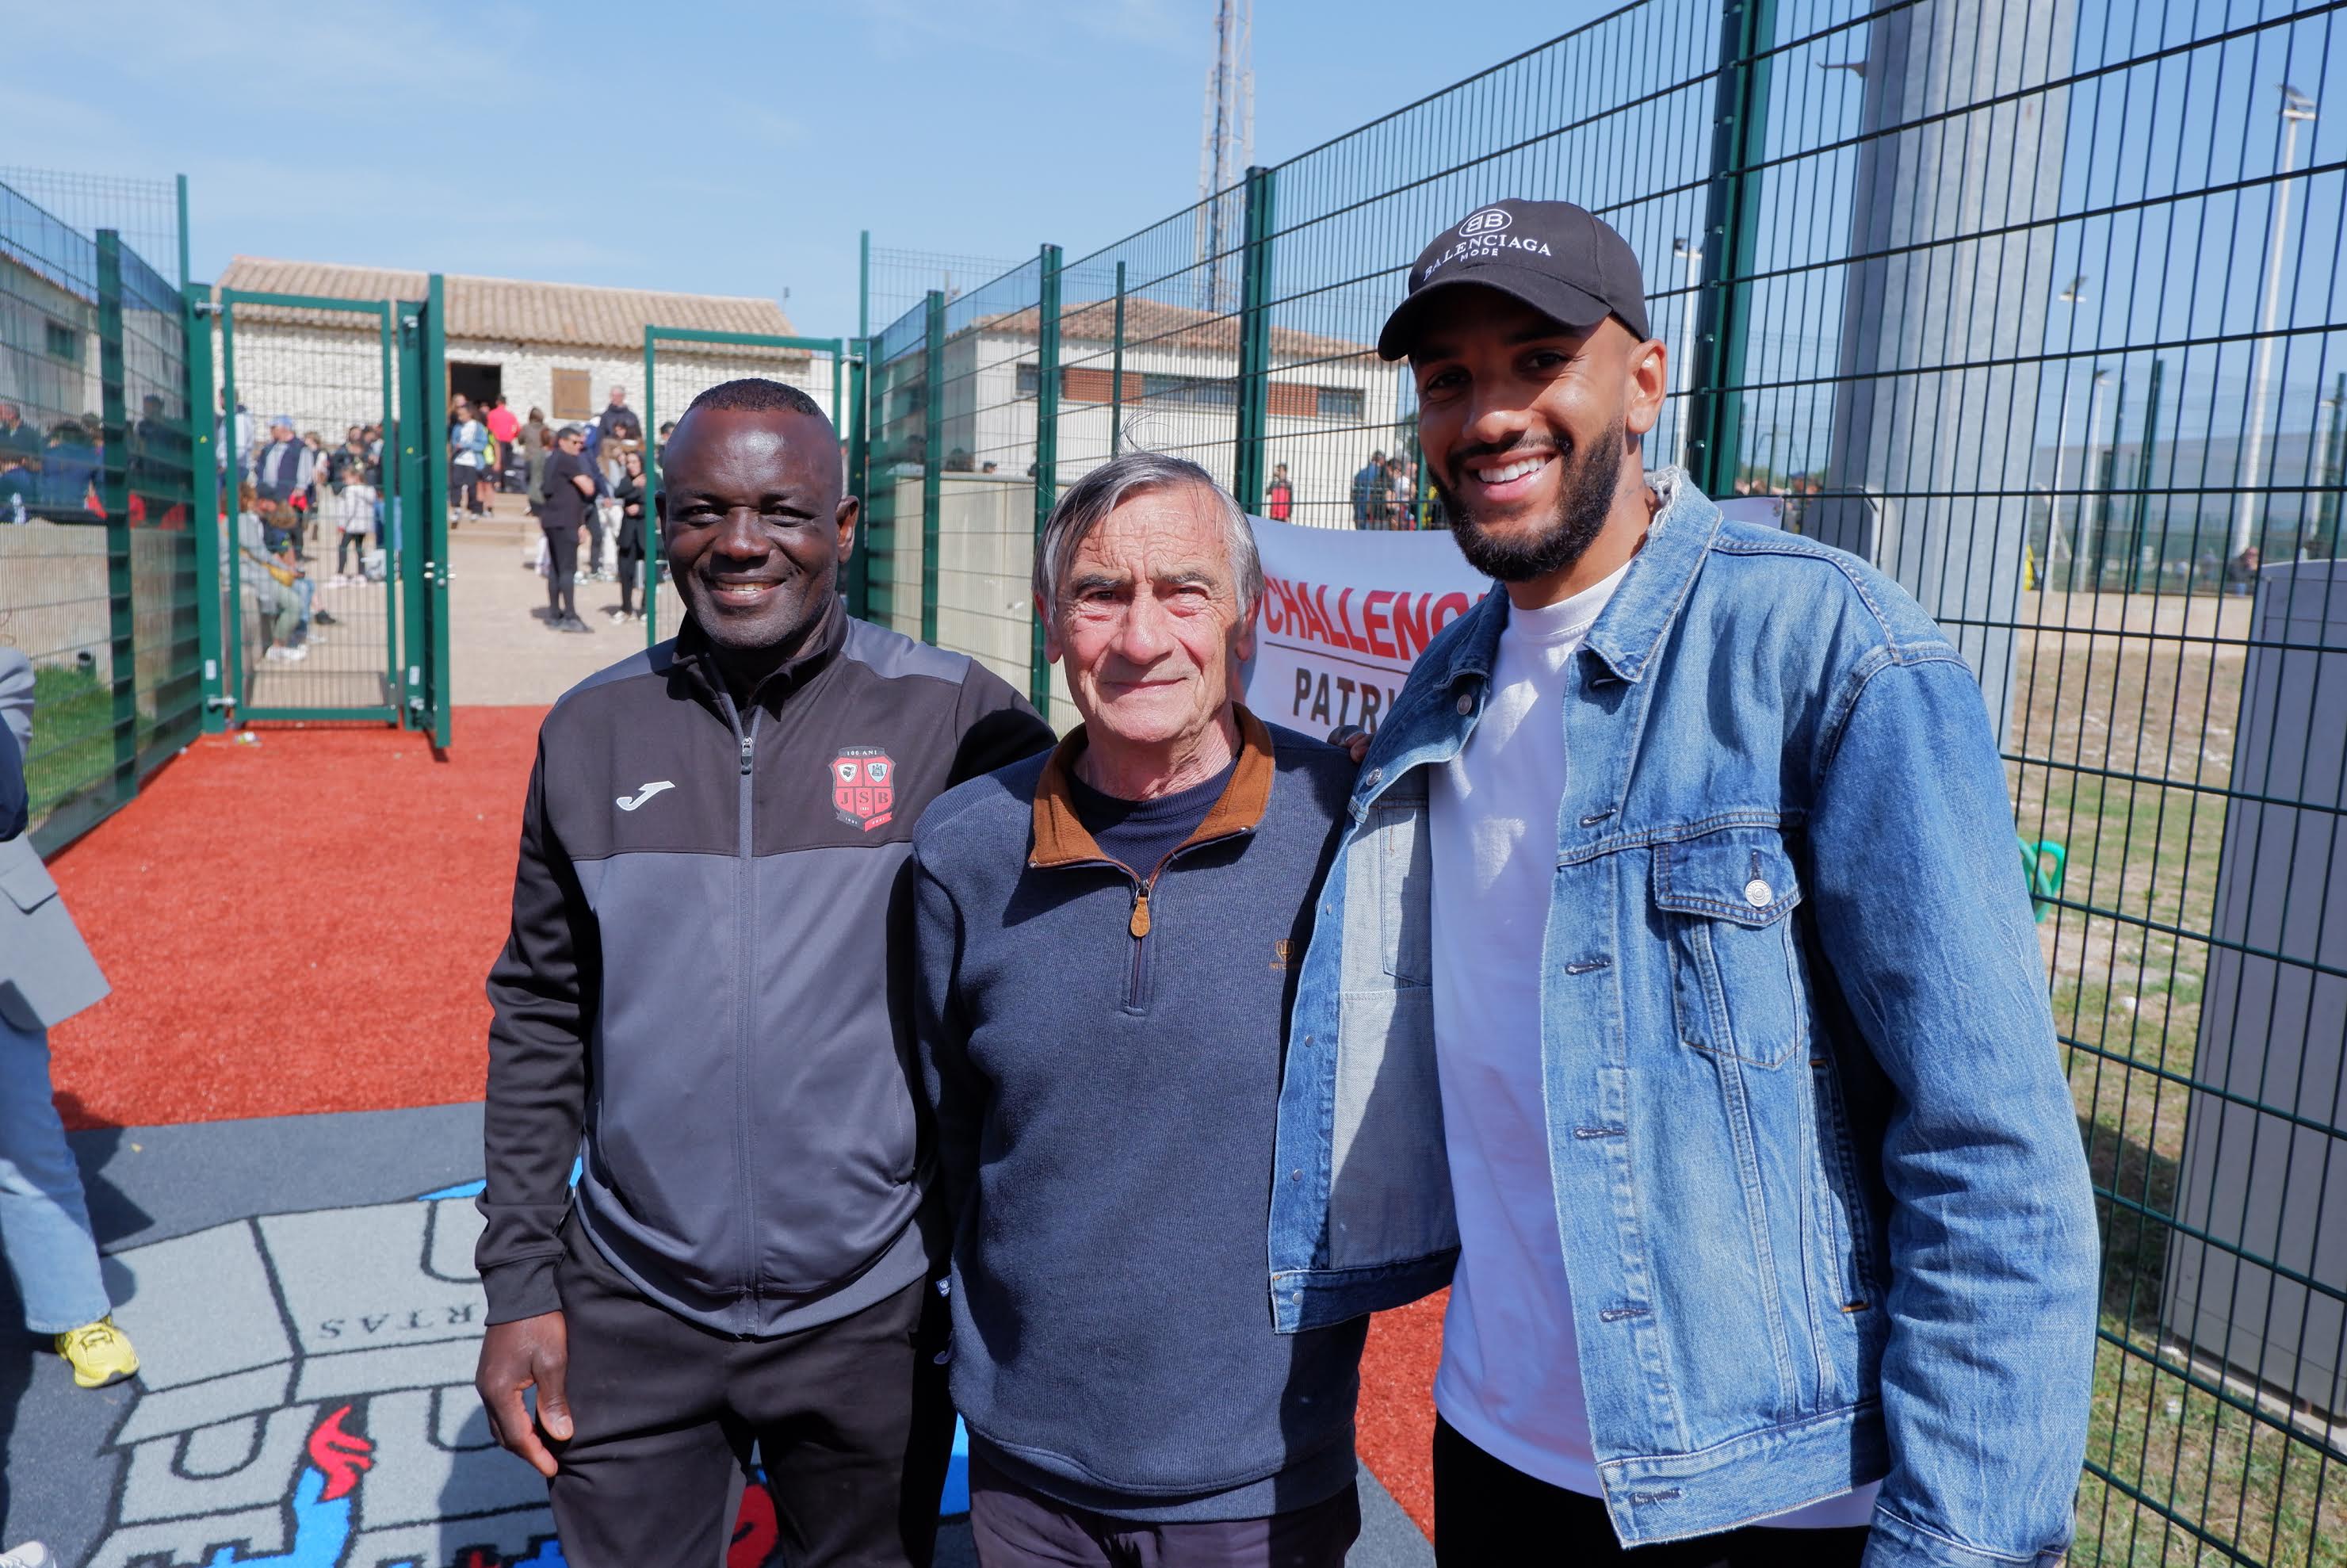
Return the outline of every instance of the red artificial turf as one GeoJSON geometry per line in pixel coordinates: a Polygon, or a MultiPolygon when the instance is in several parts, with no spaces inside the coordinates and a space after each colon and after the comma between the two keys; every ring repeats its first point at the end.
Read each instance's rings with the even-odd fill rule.
{"type": "Polygon", "coordinates": [[[1435,1414],[1430,1392],[1440,1356],[1442,1322],[1448,1290],[1406,1307],[1374,1316],[1364,1356],[1358,1414],[1357,1449],[1361,1460],[1430,1540],[1434,1522],[1431,1457],[1435,1414]]]}
{"type": "MultiPolygon", "coordinates": [[[[58,1102],[68,1126],[140,1125],[460,1102],[482,1094],[488,1012],[482,983],[507,931],[520,814],[541,708],[462,708],[444,761],[414,734],[363,729],[262,729],[256,745],[210,736],[153,778],[139,797],[51,864],[71,911],[113,984],[113,995],[51,1033],[58,1102]]],[[[1430,1388],[1440,1354],[1443,1295],[1373,1319],[1363,1368],[1358,1447],[1364,1461],[1421,1529],[1432,1532],[1430,1388]]]]}
{"type": "Polygon", "coordinates": [[[208,736],[153,778],[136,801],[65,852],[51,866],[75,918],[113,984],[112,996],[53,1031],[55,1084],[69,1126],[136,1125],[448,1103],[481,1096],[488,1014],[482,984],[507,932],[521,807],[542,709],[458,709],[445,762],[415,734],[375,729],[259,729],[257,745],[208,736]]]}

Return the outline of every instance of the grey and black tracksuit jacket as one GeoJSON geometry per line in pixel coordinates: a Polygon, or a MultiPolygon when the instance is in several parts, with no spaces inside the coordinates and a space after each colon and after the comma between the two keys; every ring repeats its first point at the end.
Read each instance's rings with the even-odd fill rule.
{"type": "Polygon", "coordinates": [[[929,1179],[910,1014],[909,860],[913,825],[937,794],[1051,745],[1051,732],[1007,683],[973,661],[849,618],[836,600],[806,648],[736,709],[697,629],[600,672],[564,695],[544,721],[527,801],[509,940],[492,971],[481,1271],[493,1324],[559,1308],[554,1270],[576,1156],[578,1222],[600,1252],[649,1299],[716,1332],[759,1337],[829,1323],[900,1291],[931,1266],[920,1216],[929,1179]]]}

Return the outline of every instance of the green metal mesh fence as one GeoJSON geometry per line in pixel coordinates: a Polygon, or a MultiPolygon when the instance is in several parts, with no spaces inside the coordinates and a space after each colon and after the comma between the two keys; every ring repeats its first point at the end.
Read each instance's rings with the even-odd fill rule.
{"type": "Polygon", "coordinates": [[[28,655],[36,673],[33,735],[26,758],[37,845],[54,849],[134,794],[138,782],[200,730],[202,707],[197,621],[191,422],[187,398],[185,313],[180,294],[110,229],[85,235],[7,186],[0,186],[0,639],[28,655]]]}
{"type": "Polygon", "coordinates": [[[220,290],[220,394],[236,410],[220,471],[227,537],[224,614],[230,681],[241,722],[395,719],[401,684],[396,637],[399,588],[394,568],[394,518],[382,451],[397,394],[389,302],[334,306],[294,302],[302,297],[220,290]]]}
{"type": "MultiPolygon", "coordinates": [[[[1045,361],[1057,354],[1051,474],[1063,486],[1122,445],[1192,456],[1259,512],[1335,528],[1440,527],[1415,444],[1412,386],[1369,349],[1425,240],[1498,197],[1571,198],[1605,216],[1640,255],[1673,386],[1648,461],[1684,464],[1710,492],[1780,494],[1787,526],[1860,553],[1899,579],[1952,631],[1982,680],[2016,797],[2016,873],[2030,879],[2060,1034],[2105,1220],[2106,1286],[2076,1562],[2347,1564],[2347,571],[2334,562],[2347,456],[2347,302],[2337,261],[2347,217],[2347,113],[2323,114],[2342,49],[2340,4],[2157,4],[2151,0],[1655,0],[1632,5],[1314,149],[1044,277],[1030,262],[945,307],[939,333],[914,309],[875,344],[873,487],[905,517],[957,449],[1028,455],[1045,361]],[[948,346],[934,412],[923,368],[936,337],[948,346]],[[990,409],[994,435],[948,436],[990,409]]],[[[957,557],[956,525],[933,507],[932,562],[957,557]]],[[[996,560],[1019,559],[993,521],[980,530],[996,560]]],[[[919,571],[898,532],[895,569],[919,571]]]]}
{"type": "Polygon", "coordinates": [[[186,231],[185,180],[0,165],[0,181],[72,230],[88,237],[109,228],[179,288],[189,282],[184,267],[186,231]]]}
{"type": "Polygon", "coordinates": [[[1021,265],[1019,260],[872,245],[866,253],[864,279],[864,307],[868,323],[887,323],[908,313],[917,313],[933,290],[951,300],[1021,265]]]}

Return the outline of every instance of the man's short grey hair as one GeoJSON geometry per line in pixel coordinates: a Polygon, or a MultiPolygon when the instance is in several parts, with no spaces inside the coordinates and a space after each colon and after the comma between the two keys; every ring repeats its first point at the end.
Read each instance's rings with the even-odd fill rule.
{"type": "Polygon", "coordinates": [[[1047,521],[1034,558],[1033,586],[1048,613],[1057,612],[1061,589],[1084,539],[1119,506],[1135,495],[1153,490],[1196,487],[1212,496],[1222,520],[1242,621],[1249,620],[1265,590],[1264,577],[1251,523],[1236,501],[1201,466],[1178,456],[1147,452],[1124,453],[1092,470],[1062,493],[1047,521]]]}

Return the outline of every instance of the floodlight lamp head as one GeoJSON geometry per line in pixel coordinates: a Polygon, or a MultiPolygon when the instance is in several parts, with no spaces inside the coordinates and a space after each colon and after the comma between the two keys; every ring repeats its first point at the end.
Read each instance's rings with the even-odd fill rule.
{"type": "Polygon", "coordinates": [[[2317,107],[2314,100],[2287,83],[2279,84],[2283,101],[2281,115],[2285,120],[2311,121],[2315,118],[2317,107]]]}

